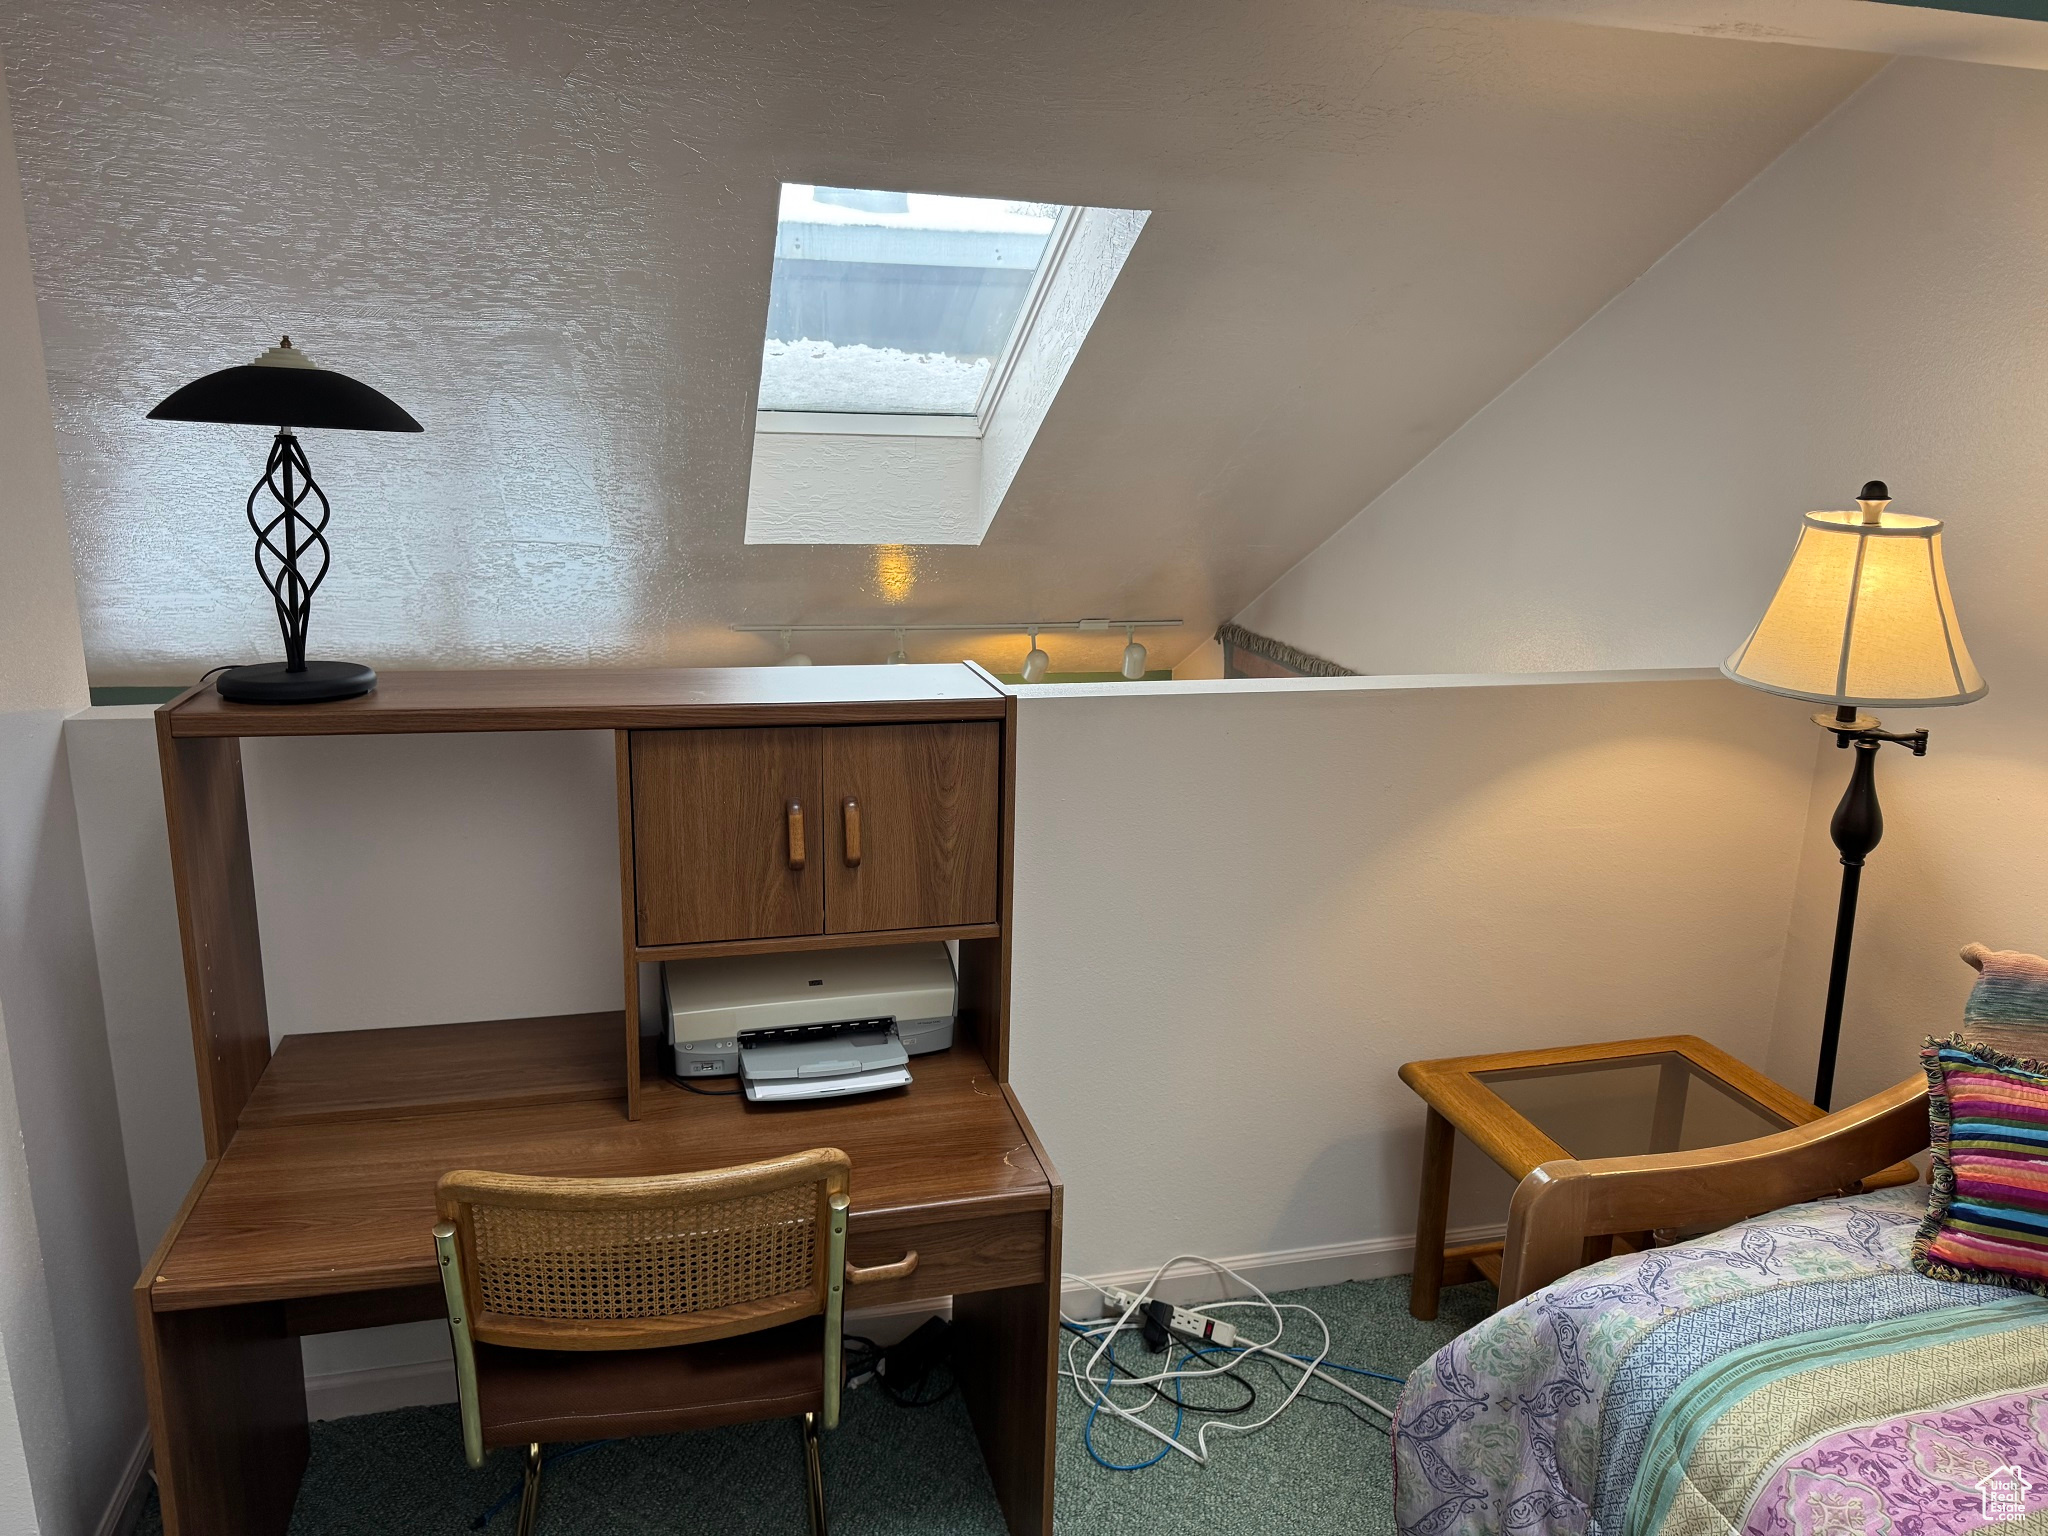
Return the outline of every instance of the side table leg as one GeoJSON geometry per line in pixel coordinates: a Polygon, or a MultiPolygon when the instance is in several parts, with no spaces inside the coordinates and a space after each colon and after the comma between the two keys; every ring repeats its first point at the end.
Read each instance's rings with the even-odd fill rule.
{"type": "Polygon", "coordinates": [[[1437,1316],[1444,1273],[1445,1244],[1456,1128],[1434,1107],[1429,1107],[1426,1116],[1411,1287],[1410,1314],[1418,1320],[1432,1320],[1437,1316]]]}

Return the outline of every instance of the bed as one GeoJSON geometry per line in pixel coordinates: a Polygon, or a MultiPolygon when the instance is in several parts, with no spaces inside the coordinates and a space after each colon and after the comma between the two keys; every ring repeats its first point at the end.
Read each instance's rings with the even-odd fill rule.
{"type": "Polygon", "coordinates": [[[1925,1142],[1924,1085],[1908,1084],[1797,1131],[1709,1154],[1544,1166],[1518,1191],[1503,1272],[1503,1309],[1425,1361],[1402,1390],[1394,1433],[1397,1521],[1403,1536],[1881,1536],[1952,1536],[1981,1529],[2048,1531],[2048,1301],[1990,1286],[1935,1281],[1914,1271],[1909,1252],[1928,1194],[1924,1185],[1901,1185],[1772,1209],[1693,1240],[1627,1254],[1553,1278],[1597,1231],[1625,1232],[1694,1205],[1708,1215],[1772,1192],[1838,1189],[1925,1142]]]}

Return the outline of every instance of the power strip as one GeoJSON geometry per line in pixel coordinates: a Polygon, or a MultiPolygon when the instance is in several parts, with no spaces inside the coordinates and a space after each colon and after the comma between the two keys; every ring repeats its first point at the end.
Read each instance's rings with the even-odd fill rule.
{"type": "MultiPolygon", "coordinates": [[[[1238,1336],[1237,1330],[1230,1324],[1175,1306],[1168,1325],[1174,1333],[1222,1346],[1233,1346],[1238,1336]]],[[[1130,1312],[1134,1321],[1143,1320],[1144,1314],[1137,1295],[1113,1286],[1101,1287],[1101,1294],[1112,1318],[1130,1312]]]]}

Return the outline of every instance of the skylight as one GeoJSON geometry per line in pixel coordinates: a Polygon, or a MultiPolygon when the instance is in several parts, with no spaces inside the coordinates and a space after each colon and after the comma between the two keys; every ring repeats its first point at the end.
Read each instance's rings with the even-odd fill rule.
{"type": "Polygon", "coordinates": [[[973,417],[983,410],[1067,209],[1056,205],[785,183],[781,197],[759,400],[760,411],[973,417]]]}

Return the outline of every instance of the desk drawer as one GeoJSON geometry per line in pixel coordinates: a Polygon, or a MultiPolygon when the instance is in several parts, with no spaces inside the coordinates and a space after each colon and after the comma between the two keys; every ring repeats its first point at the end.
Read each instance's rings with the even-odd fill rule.
{"type": "Polygon", "coordinates": [[[847,1238],[847,1263],[860,1268],[897,1263],[913,1250],[919,1255],[916,1271],[906,1277],[848,1285],[845,1302],[847,1310],[1047,1282],[1047,1211],[1027,1211],[1003,1215],[901,1225],[866,1225],[856,1221],[847,1238]]]}

